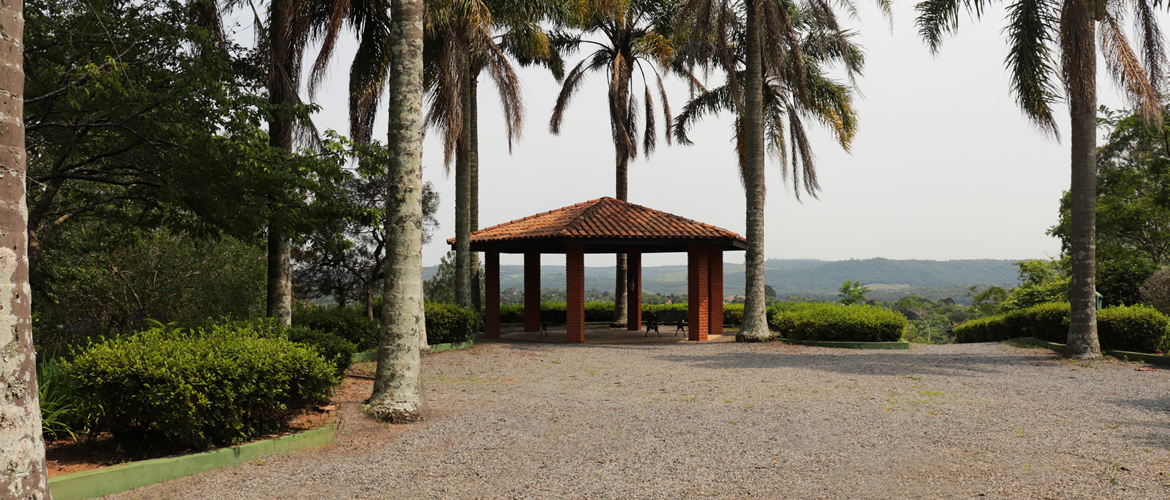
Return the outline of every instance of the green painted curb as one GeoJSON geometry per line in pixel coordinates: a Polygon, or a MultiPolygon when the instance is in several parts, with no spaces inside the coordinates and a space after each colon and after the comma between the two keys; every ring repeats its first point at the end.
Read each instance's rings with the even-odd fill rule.
{"type": "MultiPolygon", "coordinates": [[[[1170,366],[1170,356],[1153,354],[1114,350],[1102,350],[1102,353],[1125,361],[1139,361],[1151,364],[1170,366]]],[[[1014,340],[1042,347],[1045,347],[1059,353],[1064,353],[1065,344],[1052,343],[1040,339],[1029,337],[1024,338],[1019,338],[1014,340]]]]}
{"type": "MultiPolygon", "coordinates": [[[[430,352],[433,353],[468,348],[474,346],[474,341],[471,340],[459,343],[449,343],[430,345],[430,352]]],[[[357,363],[361,362],[376,361],[378,351],[376,349],[354,354],[352,358],[353,362],[357,363]]]]}
{"type": "Polygon", "coordinates": [[[337,431],[336,421],[324,427],[286,436],[190,455],[140,461],[53,477],[48,481],[52,497],[57,500],[76,500],[93,498],[233,465],[258,460],[266,456],[303,450],[319,447],[333,442],[337,431]]]}
{"type": "Polygon", "coordinates": [[[808,341],[777,338],[780,342],[791,344],[835,348],[860,349],[875,349],[898,350],[905,350],[910,348],[910,342],[857,342],[835,341],[808,341]]]}

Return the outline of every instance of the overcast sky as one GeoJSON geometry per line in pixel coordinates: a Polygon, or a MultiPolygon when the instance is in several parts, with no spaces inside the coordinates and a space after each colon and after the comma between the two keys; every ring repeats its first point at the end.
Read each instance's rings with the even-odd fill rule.
{"type": "MultiPolygon", "coordinates": [[[[896,3],[892,30],[871,2],[861,4],[861,20],[852,22],[867,56],[865,73],[858,81],[863,96],[859,100],[860,128],[850,153],[843,152],[824,128],[808,123],[822,189],[819,200],[804,196],[797,202],[790,187],[782,187],[778,163],[769,163],[764,254],[769,258],[860,259],[1022,259],[1058,256],[1060,242],[1044,233],[1056,222],[1059,198],[1070,182],[1067,108],[1058,105],[1061,143],[1038,132],[1015,106],[1004,65],[1003,12],[994,8],[980,22],[963,15],[958,35],[947,40],[937,58],[931,55],[915,32],[913,3],[896,3]]],[[[480,226],[485,227],[615,193],[614,153],[606,110],[605,75],[591,74],[570,105],[560,136],[548,133],[548,120],[560,86],[545,70],[519,70],[527,113],[522,139],[509,154],[494,85],[486,82],[480,86],[480,226]]],[[[666,146],[662,139],[654,156],[630,162],[629,201],[745,234],[745,203],[735,164],[730,115],[706,119],[691,134],[694,146],[666,146]]],[[[449,248],[444,241],[454,235],[454,175],[446,175],[438,133],[430,130],[424,146],[424,177],[441,192],[440,230],[423,250],[423,265],[435,265],[449,248]]],[[[344,44],[317,99],[324,109],[314,118],[318,128],[348,133],[345,92],[354,43],[344,44]]],[[[1121,96],[1103,73],[1099,78],[1099,103],[1115,108],[1124,106],[1121,96]]],[[[689,96],[682,82],[667,76],[667,89],[673,110],[680,110],[689,96]]],[[[684,254],[647,254],[643,265],[684,264],[684,254]]],[[[587,266],[612,265],[612,256],[590,255],[587,266]]],[[[385,138],[386,122],[383,109],[375,137],[385,138]]],[[[522,264],[520,255],[504,255],[502,264],[522,264]]],[[[563,263],[563,256],[544,256],[543,264],[563,263]]],[[[727,254],[726,262],[743,262],[743,253],[727,254]]],[[[636,76],[633,93],[640,96],[643,84],[636,76]]],[[[574,65],[583,55],[575,54],[567,62],[574,65]]]]}

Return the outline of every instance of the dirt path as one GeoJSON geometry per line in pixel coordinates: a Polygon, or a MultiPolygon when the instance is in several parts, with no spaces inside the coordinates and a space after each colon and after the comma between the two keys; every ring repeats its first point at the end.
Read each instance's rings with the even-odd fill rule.
{"type": "Polygon", "coordinates": [[[432,355],[424,359],[427,422],[389,428],[362,418],[353,402],[342,408],[343,426],[338,441],[329,447],[193,476],[116,495],[111,498],[190,499],[299,498],[1170,498],[1170,372],[1117,361],[1078,363],[1054,359],[1050,351],[991,344],[916,347],[909,351],[858,351],[766,344],[673,344],[612,346],[499,343],[432,355]]]}

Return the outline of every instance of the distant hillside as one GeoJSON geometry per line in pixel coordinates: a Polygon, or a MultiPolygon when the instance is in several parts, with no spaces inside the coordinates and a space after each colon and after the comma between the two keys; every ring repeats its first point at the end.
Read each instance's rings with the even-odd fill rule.
{"type": "MultiPolygon", "coordinates": [[[[1017,286],[1018,276],[1012,260],[955,260],[947,261],[875,259],[835,261],[773,259],[766,261],[766,283],[772,286],[780,296],[796,295],[827,296],[834,294],[844,281],[860,281],[873,285],[874,293],[895,298],[909,292],[920,293],[929,289],[934,294],[953,291],[971,285],[1017,286]]],[[[643,267],[644,290],[657,293],[687,294],[686,265],[643,267]]],[[[585,289],[611,290],[614,285],[614,267],[586,267],[585,289]]],[[[742,294],[745,281],[743,264],[725,265],[725,291],[727,295],[742,294]]],[[[542,266],[541,288],[565,288],[565,271],[563,266],[542,266]]],[[[501,288],[523,289],[523,266],[503,265],[501,269],[501,288]]],[[[424,278],[428,279],[437,270],[437,266],[424,268],[424,278]]]]}

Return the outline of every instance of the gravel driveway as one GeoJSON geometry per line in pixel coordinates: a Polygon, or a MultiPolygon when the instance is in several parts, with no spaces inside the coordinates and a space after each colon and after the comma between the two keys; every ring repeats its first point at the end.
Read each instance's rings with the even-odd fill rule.
{"type": "Polygon", "coordinates": [[[110,498],[188,499],[287,498],[847,498],[1170,498],[1170,371],[1112,360],[1089,363],[1060,360],[1049,351],[994,344],[915,346],[909,351],[862,351],[768,344],[709,343],[705,344],[579,345],[492,343],[423,358],[428,419],[419,425],[384,427],[361,417],[352,404],[342,407],[342,428],[336,443],[320,449],[192,476],[116,495],[110,498]]]}

